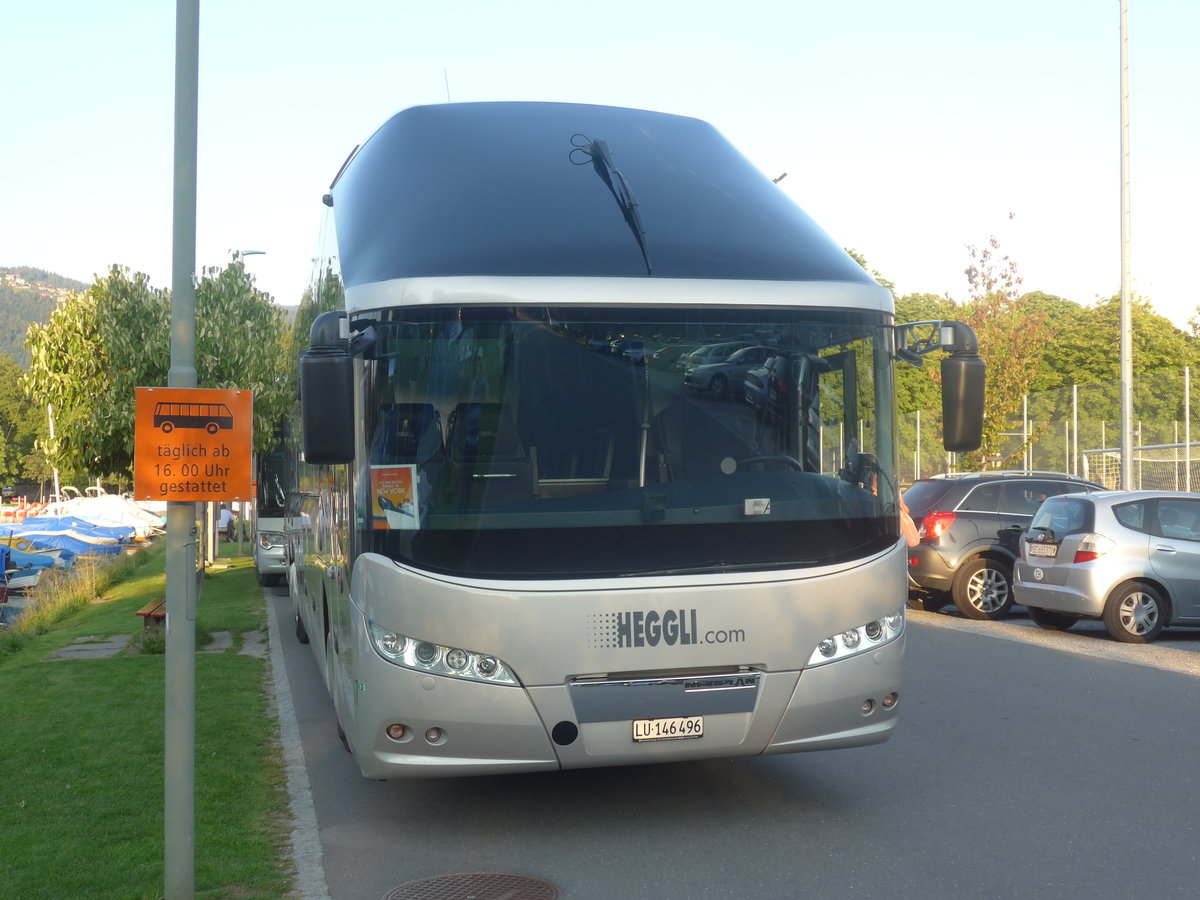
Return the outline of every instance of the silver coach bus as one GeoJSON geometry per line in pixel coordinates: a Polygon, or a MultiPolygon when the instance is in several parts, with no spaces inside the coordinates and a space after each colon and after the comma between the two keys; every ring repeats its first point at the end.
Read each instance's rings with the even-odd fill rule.
{"type": "Polygon", "coordinates": [[[324,200],[330,208],[318,290],[345,289],[345,308],[318,317],[300,364],[302,463],[288,513],[297,636],[310,644],[333,699],[342,738],[367,778],[534,771],[849,747],[885,741],[898,721],[905,623],[906,559],[898,524],[893,365],[942,348],[946,444],[961,451],[978,444],[984,371],[970,330],[954,322],[895,328],[891,296],[711,127],[694,119],[636,110],[566,104],[480,103],[411,108],[394,116],[351,156],[324,200]],[[735,354],[699,379],[682,348],[721,343],[760,348],[739,358],[771,365],[753,398],[743,392],[748,368],[735,354]]]}

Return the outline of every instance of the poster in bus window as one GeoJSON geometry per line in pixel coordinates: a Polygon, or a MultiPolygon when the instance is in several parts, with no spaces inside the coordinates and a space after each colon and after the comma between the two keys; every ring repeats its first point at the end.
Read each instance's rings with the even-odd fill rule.
{"type": "Polygon", "coordinates": [[[420,528],[417,498],[417,477],[415,465],[371,465],[372,528],[380,530],[415,529],[420,528]]]}

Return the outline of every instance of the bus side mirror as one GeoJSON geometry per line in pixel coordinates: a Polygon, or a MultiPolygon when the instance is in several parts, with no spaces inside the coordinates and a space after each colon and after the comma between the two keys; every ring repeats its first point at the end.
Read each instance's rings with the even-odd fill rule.
{"type": "Polygon", "coordinates": [[[944,444],[945,449],[952,452],[968,452],[978,449],[981,444],[985,394],[986,363],[980,358],[977,338],[973,330],[965,323],[947,320],[906,323],[896,327],[896,357],[916,366],[921,366],[924,356],[935,351],[944,350],[950,354],[941,361],[941,378],[944,444]]]}
{"type": "Polygon", "coordinates": [[[985,389],[986,363],[977,355],[955,355],[944,358],[941,362],[941,378],[944,442],[945,450],[953,452],[965,452],[977,450],[981,444],[985,389]]]}
{"type": "Polygon", "coordinates": [[[316,464],[345,464],[354,460],[354,427],[353,360],[341,331],[345,330],[346,313],[338,311],[322,313],[314,322],[310,334],[310,348],[302,353],[299,362],[299,382],[301,399],[302,441],[305,462],[316,464]]]}

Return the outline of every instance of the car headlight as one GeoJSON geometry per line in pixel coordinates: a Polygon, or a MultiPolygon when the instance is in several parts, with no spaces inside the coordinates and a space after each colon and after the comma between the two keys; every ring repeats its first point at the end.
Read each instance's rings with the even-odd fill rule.
{"type": "Polygon", "coordinates": [[[905,626],[905,611],[903,607],[895,612],[857,627],[843,631],[825,638],[819,642],[811,655],[806,667],[810,668],[841,660],[873,650],[896,639],[903,633],[905,626]]]}
{"type": "Polygon", "coordinates": [[[372,646],[381,657],[390,663],[417,671],[480,682],[497,684],[518,685],[519,681],[508,666],[496,657],[480,652],[445,646],[404,635],[368,621],[368,630],[372,646]]]}

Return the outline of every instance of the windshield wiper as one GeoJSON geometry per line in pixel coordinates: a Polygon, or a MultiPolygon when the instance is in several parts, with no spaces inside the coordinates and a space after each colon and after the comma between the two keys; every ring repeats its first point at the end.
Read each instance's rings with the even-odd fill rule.
{"type": "Polygon", "coordinates": [[[571,161],[577,165],[585,165],[588,159],[576,160],[574,154],[579,150],[592,162],[594,169],[607,186],[617,201],[627,223],[633,232],[643,256],[646,266],[648,275],[652,275],[652,267],[648,252],[645,233],[636,199],[626,180],[614,163],[606,141],[600,138],[592,139],[582,134],[576,134],[570,139],[574,147],[570,155],[571,161]]]}
{"type": "Polygon", "coordinates": [[[777,568],[789,568],[816,564],[817,560],[789,560],[774,565],[759,563],[731,564],[723,563],[716,563],[708,565],[650,570],[642,570],[622,573],[619,577],[643,577],[700,574],[719,574],[742,571],[764,571],[777,568]]]}

